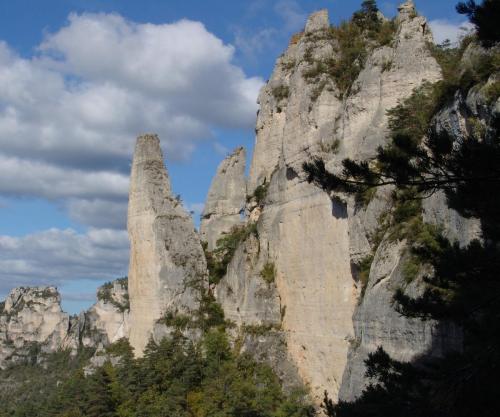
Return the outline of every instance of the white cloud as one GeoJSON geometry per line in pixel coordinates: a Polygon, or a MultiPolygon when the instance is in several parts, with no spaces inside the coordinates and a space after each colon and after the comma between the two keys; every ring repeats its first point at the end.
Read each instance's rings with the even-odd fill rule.
{"type": "MultiPolygon", "coordinates": [[[[73,230],[52,229],[20,237],[0,236],[0,294],[17,285],[60,284],[82,279],[105,280],[125,275],[128,263],[128,239],[125,231],[130,162],[136,136],[143,132],[159,133],[165,155],[171,160],[186,159],[200,140],[215,140],[213,132],[220,128],[251,128],[255,121],[257,94],[264,81],[257,77],[247,77],[241,68],[233,63],[234,47],[224,43],[198,22],[183,20],[168,24],[138,24],[115,14],[71,14],[65,27],[46,35],[33,58],[21,57],[0,39],[0,197],[36,197],[50,200],[65,208],[72,219],[91,228],[88,232],[80,233],[73,230]]],[[[188,207],[198,213],[202,209],[198,203],[188,207]]]]}
{"type": "Polygon", "coordinates": [[[48,35],[38,49],[39,54],[31,59],[22,58],[0,40],[0,164],[1,168],[0,193],[36,195],[51,198],[80,197],[86,199],[112,197],[126,193],[128,172],[135,136],[142,132],[158,132],[165,152],[170,160],[187,158],[199,140],[213,139],[212,128],[249,127],[253,125],[257,108],[256,99],[262,79],[246,77],[242,70],[232,63],[234,49],[206,30],[201,23],[184,20],[175,23],[159,25],[134,23],[114,14],[71,14],[66,27],[48,35]]]}
{"type": "Polygon", "coordinates": [[[230,153],[230,149],[222,144],[218,142],[214,142],[213,145],[213,147],[215,151],[218,154],[224,157],[225,157],[230,153]]]}
{"type": "Polygon", "coordinates": [[[100,228],[125,229],[127,218],[127,201],[112,201],[101,199],[70,199],[67,204],[69,215],[72,219],[82,224],[89,225],[93,227],[100,228]]]}
{"type": "Polygon", "coordinates": [[[0,236],[0,293],[5,293],[15,286],[24,285],[59,285],[65,282],[77,279],[109,280],[126,274],[129,246],[127,233],[123,231],[100,229],[92,229],[83,235],[71,230],[51,229],[21,237],[0,236]]]}
{"type": "Polygon", "coordinates": [[[441,44],[446,40],[450,40],[452,44],[456,44],[460,39],[460,38],[473,29],[473,25],[469,22],[465,21],[460,23],[455,23],[445,19],[437,19],[429,22],[436,44],[441,44]]]}
{"type": "MultiPolygon", "coordinates": [[[[261,54],[279,45],[283,41],[289,37],[291,33],[299,31],[303,29],[307,18],[307,14],[296,0],[280,0],[275,5],[273,10],[280,24],[272,27],[268,26],[256,28],[255,25],[248,27],[234,27],[235,44],[246,59],[255,62],[261,54]]],[[[268,7],[267,3],[260,0],[255,0],[248,5],[246,15],[253,17],[259,14],[263,8],[268,7]]]]}
{"type": "Polygon", "coordinates": [[[120,173],[108,171],[86,171],[56,166],[51,164],[12,157],[5,157],[0,154],[0,190],[5,194],[19,196],[35,196],[50,199],[74,197],[100,197],[113,200],[126,198],[128,192],[129,176],[120,173]]]}

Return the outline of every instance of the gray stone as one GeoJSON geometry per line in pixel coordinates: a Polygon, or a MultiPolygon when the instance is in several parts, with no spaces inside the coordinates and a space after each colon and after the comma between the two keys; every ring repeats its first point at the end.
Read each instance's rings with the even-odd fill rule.
{"type": "Polygon", "coordinates": [[[129,273],[130,321],[130,342],[137,355],[141,355],[153,331],[155,324],[167,310],[175,312],[187,312],[198,306],[199,287],[206,285],[206,264],[200,239],[194,228],[193,220],[185,211],[180,201],[172,196],[170,183],[161,152],[159,138],[155,135],[144,135],[138,137],[132,166],[128,213],[128,228],[131,246],[129,273]]]}
{"type": "Polygon", "coordinates": [[[311,14],[308,19],[305,28],[305,33],[309,33],[323,30],[328,29],[330,26],[329,18],[327,9],[324,9],[311,14]]]}
{"type": "Polygon", "coordinates": [[[246,154],[244,148],[240,147],[235,150],[220,163],[215,176],[210,187],[202,216],[200,227],[200,233],[203,241],[207,242],[208,250],[212,251],[215,247],[217,241],[223,233],[227,233],[233,227],[242,224],[241,212],[244,209],[246,196],[246,181],[245,176],[246,154]]]}

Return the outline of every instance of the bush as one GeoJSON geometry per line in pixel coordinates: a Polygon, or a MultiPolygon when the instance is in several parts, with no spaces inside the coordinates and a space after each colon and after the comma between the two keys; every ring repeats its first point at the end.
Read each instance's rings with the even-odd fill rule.
{"type": "Polygon", "coordinates": [[[263,206],[266,197],[268,192],[269,187],[269,183],[268,182],[264,182],[264,183],[256,187],[253,194],[247,197],[247,202],[249,202],[253,200],[254,199],[257,203],[259,206],[263,206]]]}
{"type": "Polygon", "coordinates": [[[275,87],[272,90],[272,94],[276,101],[279,102],[289,97],[289,87],[284,85],[279,85],[281,86],[275,87]]]}
{"type": "Polygon", "coordinates": [[[255,336],[263,336],[273,331],[280,330],[280,327],[274,324],[262,324],[254,325],[244,324],[242,327],[242,332],[245,334],[255,336]]]}
{"type": "MultiPolygon", "coordinates": [[[[318,83],[323,75],[333,80],[339,91],[339,98],[344,98],[350,93],[352,85],[359,75],[365,64],[366,59],[370,50],[391,43],[396,31],[396,26],[394,21],[381,22],[373,6],[370,2],[364,2],[361,10],[355,13],[350,21],[341,23],[338,27],[333,27],[324,33],[324,38],[331,40],[336,48],[336,56],[322,61],[314,61],[310,49],[303,58],[312,65],[303,72],[304,79],[318,83]]],[[[315,100],[320,96],[322,89],[328,84],[324,79],[320,86],[314,90],[311,99],[315,100]]]]}
{"type": "Polygon", "coordinates": [[[324,140],[320,141],[320,150],[325,153],[335,154],[338,153],[340,146],[340,140],[336,138],[332,138],[331,140],[325,142],[324,140]]]}
{"type": "Polygon", "coordinates": [[[276,269],[275,264],[271,262],[267,262],[263,267],[263,268],[260,273],[261,278],[269,285],[270,285],[275,282],[276,269]]]}
{"type": "Polygon", "coordinates": [[[495,81],[486,87],[484,92],[485,96],[486,99],[489,104],[492,104],[496,102],[500,96],[500,81],[495,81]]]}
{"type": "Polygon", "coordinates": [[[216,248],[212,252],[208,251],[206,243],[203,246],[207,263],[207,267],[209,271],[209,283],[217,285],[227,272],[227,267],[232,259],[237,248],[243,242],[251,235],[257,235],[257,225],[254,223],[250,223],[244,226],[234,226],[231,231],[221,237],[217,242],[216,248]]]}
{"type": "Polygon", "coordinates": [[[360,261],[357,267],[358,271],[357,276],[358,274],[358,280],[361,285],[360,298],[358,299],[362,300],[364,296],[369,280],[369,276],[372,263],[374,258],[373,255],[368,255],[360,261]]]}
{"type": "Polygon", "coordinates": [[[115,306],[118,310],[122,312],[126,311],[130,309],[128,290],[128,277],[124,277],[112,282],[107,282],[100,287],[97,293],[97,299],[106,303],[109,303],[115,306]],[[127,292],[124,296],[123,302],[120,302],[113,297],[112,293],[114,282],[117,282],[121,287],[127,291],[127,292]]]}

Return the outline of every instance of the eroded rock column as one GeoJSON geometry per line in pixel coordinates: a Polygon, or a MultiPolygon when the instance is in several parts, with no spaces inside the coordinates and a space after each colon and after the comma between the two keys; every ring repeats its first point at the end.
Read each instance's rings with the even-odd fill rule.
{"type": "Polygon", "coordinates": [[[130,320],[130,342],[137,356],[141,356],[156,323],[166,311],[179,312],[188,312],[197,306],[199,285],[204,285],[206,278],[206,265],[199,237],[195,231],[192,219],[183,208],[181,201],[172,196],[169,178],[164,164],[158,136],[149,134],[138,137],[133,160],[130,187],[128,215],[128,229],[131,247],[129,274],[130,320]]]}

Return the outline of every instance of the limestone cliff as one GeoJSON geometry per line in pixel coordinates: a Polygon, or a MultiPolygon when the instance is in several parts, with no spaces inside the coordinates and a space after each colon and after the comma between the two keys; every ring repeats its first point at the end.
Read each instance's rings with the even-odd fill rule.
{"type": "MultiPolygon", "coordinates": [[[[370,236],[378,226],[378,217],[387,207],[387,201],[379,197],[366,209],[359,209],[350,198],[343,196],[330,196],[306,182],[302,173],[302,163],[316,156],[326,159],[328,168],[336,171],[344,158],[366,159],[374,156],[377,147],[387,142],[387,110],[395,106],[425,81],[434,82],[441,78],[441,69],[427,48],[433,37],[424,18],[418,15],[411,0],[400,7],[391,42],[369,48],[365,64],[348,90],[341,90],[339,84],[324,68],[330,63],[340,59],[340,46],[330,26],[327,11],[320,11],[310,16],[303,33],[296,35],[283,55],[279,58],[272,76],[259,95],[260,109],[257,120],[255,148],[248,183],[249,196],[264,186],[267,192],[262,205],[247,206],[250,221],[257,221],[258,239],[246,241],[236,252],[223,279],[217,289],[217,297],[229,317],[244,327],[246,323],[279,326],[286,340],[288,356],[297,367],[303,381],[309,385],[316,399],[320,400],[325,388],[337,400],[348,361],[348,353],[356,338],[360,286],[355,272],[357,263],[371,252],[370,236]],[[259,272],[268,261],[275,266],[275,282],[267,288],[259,277],[259,272]]],[[[404,330],[409,324],[403,320],[396,344],[415,354],[421,352],[426,343],[416,346],[404,330]]],[[[390,263],[385,258],[392,254],[394,268],[400,260],[398,248],[390,247],[379,262],[390,263]]],[[[373,293],[373,297],[390,308],[390,302],[373,293]]],[[[417,325],[416,334],[427,331],[417,325]]],[[[387,269],[380,265],[379,273],[387,269]]]]}
{"type": "Polygon", "coordinates": [[[55,351],[66,344],[70,343],[68,336],[70,321],[69,315],[63,312],[60,305],[60,295],[55,287],[38,287],[28,288],[20,287],[12,290],[7,297],[0,311],[0,368],[4,367],[9,363],[14,363],[31,354],[36,356],[39,346],[43,352],[55,351]]]}
{"type": "Polygon", "coordinates": [[[56,352],[61,349],[69,349],[76,353],[80,347],[94,348],[111,343],[123,337],[128,337],[128,297],[126,279],[121,279],[106,284],[98,289],[98,300],[89,310],[81,312],[79,316],[71,316],[63,311],[61,307],[61,297],[56,287],[22,287],[14,288],[9,294],[4,302],[0,303],[0,368],[26,359],[37,360],[41,358],[40,354],[56,352]]]}
{"type": "Polygon", "coordinates": [[[127,278],[123,278],[106,284],[98,289],[97,294],[97,302],[91,308],[80,315],[80,326],[88,330],[82,333],[81,338],[82,346],[96,346],[97,339],[103,346],[114,342],[129,335],[129,304],[128,285],[127,278]]]}
{"type": "Polygon", "coordinates": [[[244,148],[240,147],[235,150],[221,162],[218,168],[209,190],[201,220],[200,229],[202,240],[206,241],[208,250],[212,251],[216,244],[217,239],[224,233],[229,231],[233,227],[242,224],[241,213],[244,208],[246,195],[246,184],[245,173],[246,153],[244,148]]]}
{"type": "Polygon", "coordinates": [[[203,284],[206,274],[206,264],[199,236],[196,232],[192,219],[184,209],[180,200],[172,196],[170,183],[163,159],[159,138],[155,135],[144,135],[138,137],[132,165],[128,213],[128,226],[131,248],[128,280],[130,303],[130,342],[136,353],[140,356],[152,333],[155,324],[167,310],[174,312],[187,312],[198,304],[196,287],[203,284]]]}

